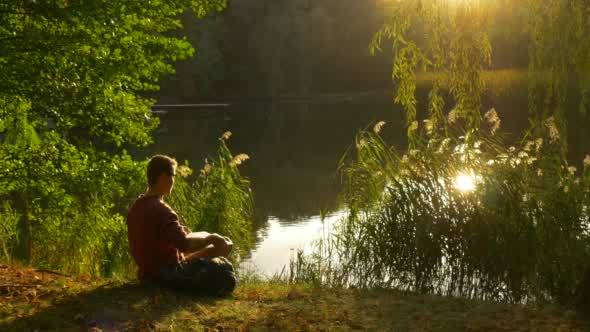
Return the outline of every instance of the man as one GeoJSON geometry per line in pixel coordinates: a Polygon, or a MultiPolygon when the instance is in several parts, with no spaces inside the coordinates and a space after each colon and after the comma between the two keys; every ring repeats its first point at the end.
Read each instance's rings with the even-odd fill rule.
{"type": "Polygon", "coordinates": [[[177,214],[164,201],[164,197],[170,194],[174,185],[177,162],[168,156],[156,155],[150,159],[147,168],[148,190],[135,201],[127,216],[128,236],[132,254],[138,267],[138,277],[140,281],[195,294],[210,295],[225,295],[232,292],[236,283],[232,265],[225,257],[230,253],[233,245],[229,238],[205,232],[190,233],[187,228],[180,224],[177,214]]]}

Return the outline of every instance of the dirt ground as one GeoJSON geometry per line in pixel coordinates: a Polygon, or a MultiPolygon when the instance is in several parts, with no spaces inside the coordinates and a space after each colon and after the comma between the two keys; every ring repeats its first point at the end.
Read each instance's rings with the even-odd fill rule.
{"type": "Polygon", "coordinates": [[[389,290],[361,291],[357,290],[318,289],[299,285],[278,284],[259,282],[239,286],[231,297],[221,299],[209,298],[197,298],[161,290],[144,288],[133,282],[65,276],[54,272],[22,267],[0,265],[0,331],[232,331],[323,331],[327,330],[464,331],[590,331],[590,321],[573,311],[555,306],[527,307],[421,295],[389,290]]]}

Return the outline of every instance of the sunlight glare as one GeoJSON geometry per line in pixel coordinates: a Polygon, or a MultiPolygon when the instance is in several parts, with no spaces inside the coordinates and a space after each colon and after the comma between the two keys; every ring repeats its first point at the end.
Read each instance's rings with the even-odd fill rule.
{"type": "Polygon", "coordinates": [[[466,193],[474,191],[476,188],[477,177],[472,173],[459,173],[455,178],[454,183],[454,187],[461,192],[466,193]]]}

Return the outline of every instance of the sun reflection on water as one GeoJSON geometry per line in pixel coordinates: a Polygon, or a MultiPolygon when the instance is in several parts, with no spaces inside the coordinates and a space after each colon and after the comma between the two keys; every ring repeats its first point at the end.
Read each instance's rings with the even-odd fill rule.
{"type": "Polygon", "coordinates": [[[467,193],[472,192],[477,188],[477,183],[479,177],[472,172],[464,172],[458,174],[455,178],[453,182],[454,188],[463,193],[467,193]]]}

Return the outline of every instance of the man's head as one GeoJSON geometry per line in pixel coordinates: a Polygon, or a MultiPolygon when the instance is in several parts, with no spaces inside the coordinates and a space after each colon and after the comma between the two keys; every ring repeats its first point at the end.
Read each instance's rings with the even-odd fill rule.
{"type": "Polygon", "coordinates": [[[168,195],[171,193],[174,183],[174,179],[176,171],[177,162],[174,159],[164,155],[154,155],[149,161],[147,167],[147,177],[150,190],[157,192],[164,195],[168,195]]]}

